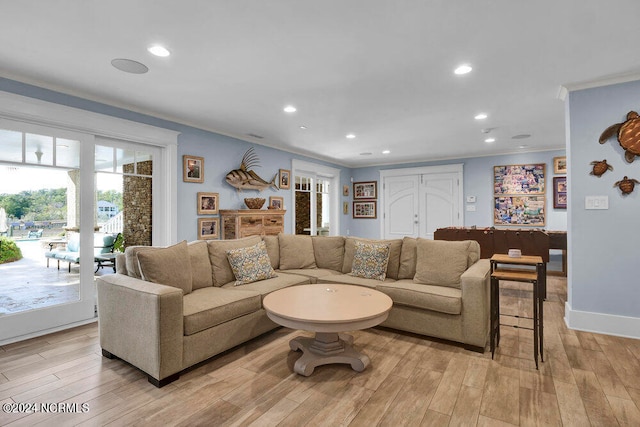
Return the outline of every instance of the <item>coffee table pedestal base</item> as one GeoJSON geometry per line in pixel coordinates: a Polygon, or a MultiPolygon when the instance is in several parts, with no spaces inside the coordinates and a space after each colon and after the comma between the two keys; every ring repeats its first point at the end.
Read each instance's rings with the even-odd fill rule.
{"type": "Polygon", "coordinates": [[[362,372],[370,363],[369,357],[357,351],[353,348],[353,337],[347,334],[329,333],[322,333],[318,332],[314,338],[300,336],[291,340],[289,344],[291,349],[295,351],[302,350],[303,354],[296,362],[294,366],[294,371],[299,374],[305,376],[310,376],[316,367],[321,365],[337,363],[346,364],[350,364],[353,369],[358,372],[362,372]]]}

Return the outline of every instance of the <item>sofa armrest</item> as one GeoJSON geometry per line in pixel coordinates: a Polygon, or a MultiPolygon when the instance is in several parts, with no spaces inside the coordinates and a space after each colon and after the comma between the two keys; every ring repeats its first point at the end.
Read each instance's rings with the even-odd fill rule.
{"type": "Polygon", "coordinates": [[[98,310],[99,320],[100,342],[102,349],[136,366],[157,380],[161,380],[183,369],[183,294],[181,289],[144,281],[121,274],[114,274],[97,277],[98,310]]]}
{"type": "Polygon", "coordinates": [[[490,279],[491,269],[489,259],[480,259],[466,270],[461,277],[462,303],[462,329],[465,336],[465,342],[480,347],[485,347],[489,331],[490,311],[490,279]]]}

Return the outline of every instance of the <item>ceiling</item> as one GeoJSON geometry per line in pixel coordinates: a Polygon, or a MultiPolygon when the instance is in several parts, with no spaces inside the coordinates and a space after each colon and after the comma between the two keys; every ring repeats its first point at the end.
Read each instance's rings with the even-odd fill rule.
{"type": "Polygon", "coordinates": [[[565,121],[561,87],[575,89],[640,78],[640,55],[637,48],[640,0],[542,0],[530,1],[496,0],[475,1],[461,0],[331,0],[319,1],[285,0],[87,1],[0,0],[0,72],[1,76],[231,136],[352,167],[565,148],[565,121]],[[111,66],[112,59],[134,59],[150,68],[147,74],[128,74],[111,66]],[[165,59],[151,55],[146,48],[154,44],[162,44],[173,53],[165,59]],[[458,77],[452,71],[463,62],[472,66],[473,72],[458,77]],[[288,115],[282,109],[293,104],[298,110],[288,115]],[[489,115],[484,121],[473,119],[479,112],[489,115]],[[532,135],[527,139],[512,139],[521,134],[532,135]]]}

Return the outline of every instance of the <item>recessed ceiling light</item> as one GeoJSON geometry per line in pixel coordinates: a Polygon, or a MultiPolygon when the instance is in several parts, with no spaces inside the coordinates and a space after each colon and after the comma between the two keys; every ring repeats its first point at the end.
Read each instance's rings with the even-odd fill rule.
{"type": "Polygon", "coordinates": [[[304,130],[308,129],[307,128],[307,127],[303,125],[298,127],[301,129],[304,130]]]}
{"type": "Polygon", "coordinates": [[[472,67],[467,64],[465,64],[458,66],[454,71],[454,73],[457,75],[463,75],[469,73],[471,70],[472,72],[472,67]]]}
{"type": "Polygon", "coordinates": [[[293,113],[297,111],[297,108],[291,105],[288,105],[283,108],[284,112],[289,113],[293,113]]]}
{"type": "Polygon", "coordinates": [[[346,135],[346,138],[351,139],[357,138],[356,137],[356,135],[352,133],[350,133],[346,135]]]}
{"type": "Polygon", "coordinates": [[[488,117],[487,114],[483,113],[479,113],[481,114],[477,114],[474,118],[474,119],[479,120],[483,120],[487,118],[488,117]]]}
{"type": "Polygon", "coordinates": [[[170,55],[170,51],[164,47],[160,45],[152,45],[154,46],[150,46],[147,50],[152,54],[156,56],[162,57],[166,57],[170,55]]]}
{"type": "Polygon", "coordinates": [[[522,149],[527,147],[527,145],[520,145],[519,148],[522,149]]]}
{"type": "Polygon", "coordinates": [[[363,152],[359,154],[362,156],[368,156],[373,154],[370,152],[363,152]]]}
{"type": "Polygon", "coordinates": [[[488,138],[484,140],[486,143],[491,143],[495,142],[495,138],[488,138]]]}
{"type": "Polygon", "coordinates": [[[382,151],[382,154],[390,154],[391,151],[389,150],[386,150],[382,151]]]}
{"type": "Polygon", "coordinates": [[[111,61],[112,66],[120,70],[128,73],[139,74],[143,74],[148,72],[148,67],[141,63],[133,60],[127,59],[118,58],[111,61]]]}
{"type": "Polygon", "coordinates": [[[531,135],[529,134],[519,134],[514,136],[513,135],[512,139],[525,139],[531,137],[531,135]]]}

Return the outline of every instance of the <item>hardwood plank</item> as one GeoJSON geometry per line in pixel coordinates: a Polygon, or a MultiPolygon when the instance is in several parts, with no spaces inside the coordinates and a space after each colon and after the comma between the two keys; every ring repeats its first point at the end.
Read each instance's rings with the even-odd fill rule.
{"type": "Polygon", "coordinates": [[[478,420],[477,427],[510,427],[518,424],[513,424],[481,415],[478,418],[478,420]]]}
{"type": "Polygon", "coordinates": [[[470,362],[463,380],[463,385],[470,387],[483,388],[490,363],[490,359],[482,359],[476,358],[470,362]]]}
{"type": "Polygon", "coordinates": [[[582,426],[589,425],[589,420],[577,386],[572,384],[556,381],[555,384],[558,405],[563,424],[568,426],[571,425],[582,426]]]}
{"type": "Polygon", "coordinates": [[[555,389],[553,377],[549,375],[545,375],[538,371],[521,370],[519,380],[520,378],[520,387],[528,388],[535,391],[539,391],[550,394],[555,394],[555,389]]]}
{"type": "Polygon", "coordinates": [[[450,416],[431,410],[427,410],[423,419],[420,425],[422,427],[445,427],[449,425],[450,420],[450,416]]]}
{"type": "Polygon", "coordinates": [[[378,425],[383,426],[416,425],[421,422],[428,408],[428,406],[435,392],[442,377],[441,372],[427,371],[418,368],[412,377],[408,379],[404,386],[393,401],[378,425]]]}
{"type": "Polygon", "coordinates": [[[599,395],[594,395],[588,399],[583,399],[585,408],[591,424],[593,426],[599,426],[606,427],[618,425],[618,422],[613,412],[608,400],[604,394],[599,395]]]}
{"type": "Polygon", "coordinates": [[[521,387],[519,398],[520,403],[519,422],[519,426],[537,426],[541,425],[550,426],[563,426],[557,399],[555,395],[546,393],[539,389],[534,389],[521,387]]]}
{"type": "Polygon", "coordinates": [[[615,416],[621,426],[640,426],[640,411],[633,401],[612,396],[608,396],[607,398],[615,416]]]}
{"type": "Polygon", "coordinates": [[[436,391],[429,405],[429,409],[451,416],[461,387],[469,364],[469,359],[461,355],[456,355],[451,360],[447,368],[444,373],[436,391]]]}
{"type": "Polygon", "coordinates": [[[390,374],[358,412],[349,426],[358,426],[366,427],[374,425],[378,423],[407,381],[407,379],[396,375],[390,374]]]}
{"type": "Polygon", "coordinates": [[[482,389],[462,385],[453,410],[451,416],[449,426],[460,426],[462,427],[476,424],[478,419],[483,392],[482,389]]]}
{"type": "Polygon", "coordinates": [[[613,396],[625,399],[631,399],[623,383],[610,363],[604,352],[598,352],[587,350],[585,350],[583,355],[589,362],[591,364],[592,370],[596,375],[601,386],[604,392],[607,396],[613,396]]]}
{"type": "Polygon", "coordinates": [[[370,399],[374,392],[373,390],[351,384],[348,384],[343,390],[332,398],[331,403],[319,411],[315,416],[311,418],[307,426],[345,425],[349,425],[364,405],[370,399]]]}
{"type": "Polygon", "coordinates": [[[491,365],[488,372],[487,379],[481,405],[480,414],[485,416],[517,425],[519,421],[519,371],[516,378],[511,374],[505,373],[505,370],[495,365],[491,365]]]}
{"type": "Polygon", "coordinates": [[[579,341],[581,348],[586,350],[601,351],[603,350],[593,335],[593,334],[581,331],[575,331],[577,337],[579,341]]]}

